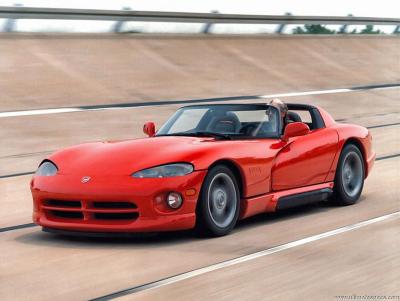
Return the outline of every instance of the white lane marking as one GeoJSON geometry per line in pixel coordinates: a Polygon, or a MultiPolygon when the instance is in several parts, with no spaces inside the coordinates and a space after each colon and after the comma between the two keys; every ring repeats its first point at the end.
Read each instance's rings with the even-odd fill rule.
{"type": "MultiPolygon", "coordinates": [[[[26,116],[55,114],[88,111],[115,110],[116,109],[130,109],[139,108],[145,106],[123,107],[116,105],[115,106],[100,108],[96,107],[92,108],[82,108],[76,107],[64,108],[42,109],[1,112],[0,113],[0,118],[26,116]]],[[[277,94],[263,95],[256,96],[253,98],[268,98],[285,97],[289,97],[311,95],[317,95],[330,94],[341,93],[358,92],[366,90],[374,90],[393,89],[400,88],[397,86],[392,86],[388,87],[382,87],[359,89],[337,89],[323,90],[309,91],[286,93],[277,94]]],[[[188,100],[188,103],[196,103],[196,100],[188,100]]],[[[168,105],[168,103],[164,104],[156,104],[153,106],[168,105]]],[[[214,102],[212,99],[210,102],[214,102]]],[[[173,105],[173,101],[170,103],[173,105]]]]}
{"type": "Polygon", "coordinates": [[[363,88],[358,89],[352,88],[337,89],[325,90],[308,91],[304,92],[284,93],[279,94],[263,95],[259,96],[259,98],[266,98],[285,97],[301,96],[310,95],[314,95],[333,94],[342,93],[357,92],[361,92],[367,90],[378,90],[389,89],[393,89],[400,88],[397,86],[391,86],[387,87],[363,88]]]}
{"type": "Polygon", "coordinates": [[[94,299],[95,300],[108,300],[146,290],[158,288],[181,281],[208,273],[214,271],[228,267],[273,254],[322,239],[364,227],[376,223],[390,219],[400,218],[400,211],[392,213],[361,222],[343,227],[337,229],[312,236],[298,240],[274,247],[250,254],[205,267],[201,268],[157,281],[117,292],[109,295],[94,299]]]}
{"type": "Polygon", "coordinates": [[[84,111],[83,109],[77,108],[58,108],[54,109],[39,109],[35,110],[17,111],[4,112],[0,112],[0,118],[9,117],[27,116],[36,115],[56,114],[61,113],[66,113],[84,111]]]}
{"type": "Polygon", "coordinates": [[[266,98],[285,97],[301,96],[308,95],[330,94],[341,93],[346,93],[351,92],[362,91],[362,90],[342,89],[334,89],[330,90],[322,90],[301,92],[287,93],[276,94],[266,95],[262,95],[258,97],[261,98],[266,98]]]}

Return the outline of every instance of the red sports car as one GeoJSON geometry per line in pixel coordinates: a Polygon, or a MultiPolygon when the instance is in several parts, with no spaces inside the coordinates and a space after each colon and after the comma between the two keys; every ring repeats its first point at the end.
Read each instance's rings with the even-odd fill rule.
{"type": "Polygon", "coordinates": [[[155,133],[154,123],[148,121],[143,128],[148,138],[111,142],[94,142],[71,147],[54,153],[41,163],[31,182],[31,189],[34,203],[33,220],[47,231],[63,233],[85,233],[85,235],[105,233],[153,232],[197,228],[210,235],[218,236],[230,233],[238,220],[263,212],[269,212],[313,202],[328,200],[344,205],[354,204],[360,197],[365,179],[371,170],[375,157],[371,147],[371,133],[365,128],[357,125],[339,124],[325,111],[318,107],[300,104],[288,104],[289,112],[284,120],[276,108],[265,104],[209,104],[182,107],[155,133]]]}

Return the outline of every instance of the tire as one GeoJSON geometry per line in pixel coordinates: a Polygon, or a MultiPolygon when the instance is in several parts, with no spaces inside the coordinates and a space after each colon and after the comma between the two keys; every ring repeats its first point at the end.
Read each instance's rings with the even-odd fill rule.
{"type": "Polygon", "coordinates": [[[239,217],[240,203],[240,195],[236,179],[232,171],[227,167],[223,165],[217,165],[209,170],[203,183],[196,211],[196,229],[199,235],[203,235],[216,237],[226,235],[232,231],[239,217]]]}
{"type": "Polygon", "coordinates": [[[358,147],[353,144],[349,144],[344,146],[339,159],[335,176],[332,200],[332,202],[338,205],[343,205],[343,206],[355,204],[358,200],[362,192],[364,183],[365,173],[363,157],[358,147]]]}

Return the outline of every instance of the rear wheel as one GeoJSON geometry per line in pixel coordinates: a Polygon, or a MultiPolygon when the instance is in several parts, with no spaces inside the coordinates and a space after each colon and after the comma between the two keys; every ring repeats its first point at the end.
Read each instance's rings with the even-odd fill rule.
{"type": "Polygon", "coordinates": [[[340,205],[351,205],[357,202],[361,194],[364,183],[365,173],[363,159],[361,152],[354,144],[349,144],[344,147],[340,156],[334,182],[334,187],[333,202],[340,205]]]}
{"type": "Polygon", "coordinates": [[[240,196],[236,179],[231,170],[225,166],[221,165],[218,165],[210,169],[205,179],[202,187],[197,210],[197,228],[200,232],[202,234],[213,236],[222,236],[228,234],[234,227],[238,219],[239,214],[240,196]]]}

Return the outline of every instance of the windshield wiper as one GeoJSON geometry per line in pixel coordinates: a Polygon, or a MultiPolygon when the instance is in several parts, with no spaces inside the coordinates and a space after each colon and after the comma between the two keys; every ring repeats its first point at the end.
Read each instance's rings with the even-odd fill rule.
{"type": "Polygon", "coordinates": [[[155,135],[156,137],[171,136],[193,136],[192,133],[173,133],[171,134],[159,134],[155,135]]]}
{"type": "Polygon", "coordinates": [[[192,134],[199,137],[210,137],[222,139],[229,140],[231,139],[231,136],[225,134],[212,132],[206,131],[197,131],[199,132],[190,133],[192,134]]]}
{"type": "Polygon", "coordinates": [[[178,133],[166,134],[155,135],[159,137],[162,136],[185,136],[206,137],[211,137],[221,139],[230,140],[231,138],[231,136],[225,134],[219,133],[210,132],[206,131],[199,131],[195,132],[178,133]]]}

